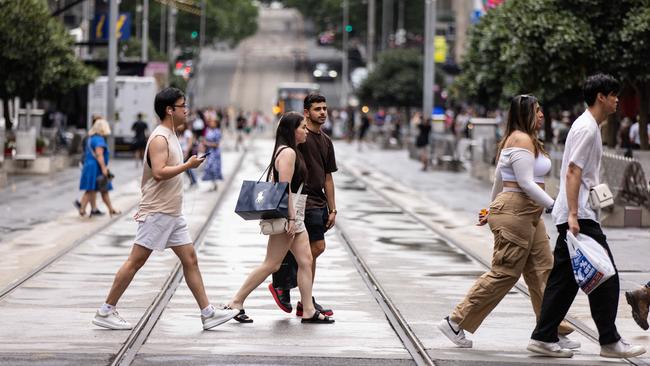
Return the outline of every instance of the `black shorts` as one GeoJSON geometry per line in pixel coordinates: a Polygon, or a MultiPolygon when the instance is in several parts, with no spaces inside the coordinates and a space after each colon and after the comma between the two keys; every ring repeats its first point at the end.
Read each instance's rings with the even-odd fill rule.
{"type": "Polygon", "coordinates": [[[132,149],[135,151],[136,150],[143,150],[145,149],[147,144],[147,140],[145,139],[143,140],[135,140],[132,145],[132,149]]]}
{"type": "Polygon", "coordinates": [[[305,210],[305,214],[304,223],[309,237],[309,241],[312,242],[324,240],[324,235],[327,230],[326,226],[329,214],[327,207],[321,208],[311,208],[305,210]]]}

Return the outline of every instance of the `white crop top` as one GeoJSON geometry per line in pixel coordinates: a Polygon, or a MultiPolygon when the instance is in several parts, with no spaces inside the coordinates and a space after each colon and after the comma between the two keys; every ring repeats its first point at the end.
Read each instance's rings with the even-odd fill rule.
{"type": "Polygon", "coordinates": [[[532,152],[526,149],[514,147],[502,149],[495,172],[495,179],[492,191],[491,201],[503,190],[503,181],[515,182],[520,186],[521,190],[542,207],[549,208],[553,206],[554,200],[536,183],[544,183],[544,177],[550,170],[551,166],[551,162],[549,158],[540,153],[536,159],[532,152]]]}
{"type": "MultiPolygon", "coordinates": [[[[503,163],[501,167],[501,173],[503,181],[517,182],[517,180],[512,165],[508,163],[512,158],[513,153],[518,150],[522,150],[526,152],[530,152],[529,150],[521,148],[505,148],[501,153],[499,164],[503,163]]],[[[551,166],[551,160],[546,156],[540,153],[535,159],[533,169],[534,183],[545,183],[544,177],[550,172],[551,166]]]]}

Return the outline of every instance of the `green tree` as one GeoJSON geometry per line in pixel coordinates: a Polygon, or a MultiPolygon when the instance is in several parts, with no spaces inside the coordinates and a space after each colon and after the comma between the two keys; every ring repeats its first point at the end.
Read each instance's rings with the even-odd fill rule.
{"type": "Polygon", "coordinates": [[[360,86],[357,94],[363,103],[378,106],[412,107],[420,105],[422,100],[423,65],[421,52],[411,49],[395,49],[380,53],[374,69],[360,86]]]}
{"type": "Polygon", "coordinates": [[[647,125],[650,121],[650,66],[648,62],[650,58],[650,1],[631,1],[632,7],[623,21],[622,31],[618,34],[622,40],[617,44],[622,52],[617,60],[621,68],[619,74],[633,87],[640,99],[639,124],[639,131],[641,146],[642,149],[646,150],[650,149],[648,144],[647,125]]]}
{"type": "MultiPolygon", "coordinates": [[[[304,17],[312,20],[318,33],[327,30],[335,30],[340,41],[342,33],[342,0],[283,0],[285,6],[298,9],[304,17]]],[[[405,0],[404,5],[404,26],[408,32],[422,35],[424,28],[424,0],[405,0]]],[[[367,24],[368,8],[367,1],[355,0],[349,0],[349,23],[353,28],[352,35],[364,39],[367,35],[367,24]]],[[[379,41],[381,34],[381,28],[382,10],[381,1],[376,1],[376,23],[375,25],[377,41],[379,41]]],[[[397,15],[397,1],[394,1],[395,9],[393,13],[396,18],[397,15]]],[[[395,20],[395,28],[397,24],[395,20]]],[[[340,46],[340,42],[336,46],[340,46]]]]}
{"type": "Polygon", "coordinates": [[[510,96],[521,93],[532,93],[538,96],[547,109],[566,108],[582,101],[581,85],[585,77],[596,72],[607,72],[619,77],[625,84],[635,89],[641,100],[641,123],[647,123],[650,103],[650,65],[645,61],[650,54],[650,45],[647,41],[650,36],[650,2],[646,0],[623,0],[614,2],[605,0],[521,0],[509,1],[487,13],[470,32],[468,52],[462,66],[463,72],[454,86],[456,93],[465,98],[491,108],[504,104],[510,96]]]}
{"type": "MultiPolygon", "coordinates": [[[[219,41],[225,41],[234,45],[243,39],[254,34],[257,30],[258,8],[249,0],[206,0],[206,45],[219,41]]],[[[179,10],[177,14],[175,33],[175,44],[181,48],[197,48],[199,44],[198,37],[192,39],[192,32],[199,32],[200,16],[195,14],[179,10]]],[[[161,16],[162,8],[167,6],[155,1],[150,1],[149,33],[152,44],[159,48],[161,16]]],[[[122,11],[135,12],[136,1],[123,3],[122,11]]],[[[194,3],[200,4],[198,0],[194,3]]]]}
{"type": "Polygon", "coordinates": [[[12,127],[8,110],[8,101],[15,97],[28,101],[34,98],[53,96],[90,82],[95,75],[94,70],[84,65],[73,53],[73,40],[67,33],[63,25],[55,18],[51,17],[46,2],[41,0],[0,0],[0,45],[0,93],[0,98],[4,103],[4,112],[8,130],[12,127]]]}
{"type": "Polygon", "coordinates": [[[458,89],[471,99],[491,108],[504,104],[509,97],[522,93],[532,93],[539,97],[545,104],[574,103],[580,98],[577,90],[586,72],[581,66],[594,50],[595,42],[589,31],[589,26],[585,21],[571,13],[558,7],[554,1],[523,0],[508,2],[488,12],[471,31],[469,38],[470,47],[462,65],[463,72],[458,79],[458,89]]]}

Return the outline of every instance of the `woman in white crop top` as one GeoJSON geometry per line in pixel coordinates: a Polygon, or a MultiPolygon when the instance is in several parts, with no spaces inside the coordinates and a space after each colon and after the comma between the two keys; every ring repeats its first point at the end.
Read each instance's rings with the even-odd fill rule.
{"type": "MultiPolygon", "coordinates": [[[[479,226],[488,223],[494,236],[493,260],[491,270],[482,275],[470,290],[463,301],[457,305],[451,314],[442,320],[438,326],[442,333],[458,346],[472,348],[472,341],[465,337],[464,330],[474,333],[483,321],[516,283],[522,274],[529,289],[535,315],[539,317],[546,282],[553,264],[553,259],[546,230],[541,215],[545,209],[550,209],[555,201],[544,190],[544,177],[550,170],[552,164],[536,134],[543,122],[543,114],[536,98],[530,95],[519,95],[512,99],[507,121],[505,136],[498,146],[497,165],[489,213],[479,216],[479,226]]],[[[574,330],[564,322],[559,326],[560,344],[563,348],[578,348],[580,344],[565,337],[574,330]]]]}

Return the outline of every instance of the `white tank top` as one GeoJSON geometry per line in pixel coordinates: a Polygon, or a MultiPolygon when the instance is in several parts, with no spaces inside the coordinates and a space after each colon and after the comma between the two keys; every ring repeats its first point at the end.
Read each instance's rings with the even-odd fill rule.
{"type": "Polygon", "coordinates": [[[166,165],[171,166],[181,165],[183,162],[183,153],[178,139],[174,132],[166,127],[159,125],[152,132],[148,140],[145,150],[143,165],[143,174],[141,184],[141,189],[142,197],[140,202],[138,211],[134,216],[137,221],[142,221],[149,213],[162,213],[174,216],[178,216],[182,215],[183,198],[183,185],[182,174],[179,174],[169,179],[158,181],[154,179],[152,170],[147,160],[149,146],[151,142],[156,136],[163,136],[167,142],[168,150],[168,157],[166,165]]]}

